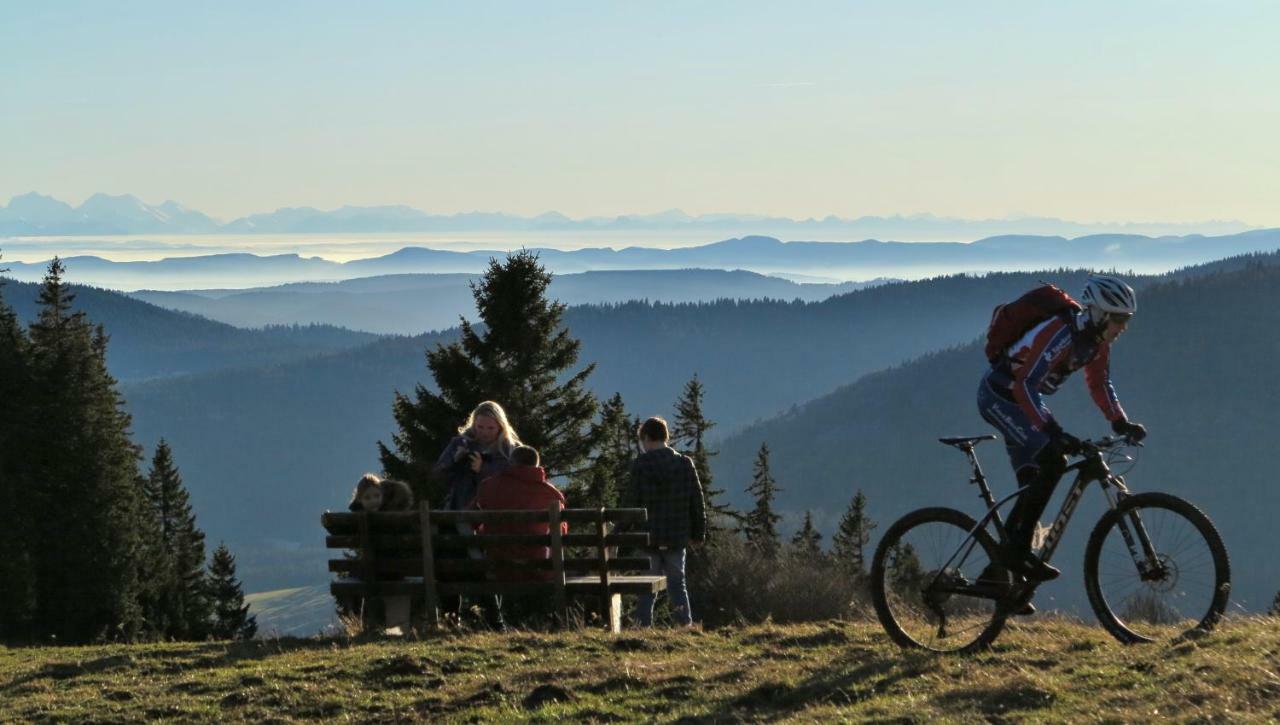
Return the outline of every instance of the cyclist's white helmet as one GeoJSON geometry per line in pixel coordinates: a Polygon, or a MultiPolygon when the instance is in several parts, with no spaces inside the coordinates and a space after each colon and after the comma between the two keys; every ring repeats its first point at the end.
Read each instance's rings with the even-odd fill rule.
{"type": "Polygon", "coordinates": [[[1089,278],[1081,296],[1081,300],[1088,311],[1093,324],[1102,324],[1111,316],[1128,318],[1136,312],[1136,297],[1132,288],[1116,277],[1101,275],[1094,275],[1089,278]]]}

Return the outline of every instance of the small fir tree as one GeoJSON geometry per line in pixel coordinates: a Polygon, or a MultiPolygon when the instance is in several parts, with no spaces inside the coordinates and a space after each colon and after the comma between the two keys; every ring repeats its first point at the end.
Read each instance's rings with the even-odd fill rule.
{"type": "Polygon", "coordinates": [[[1278,591],[1273,600],[1269,613],[1272,617],[1280,617],[1280,591],[1278,591]]]}
{"type": "Polygon", "coordinates": [[[768,444],[762,443],[755,462],[753,480],[746,490],[755,499],[755,507],[744,516],[742,529],[748,542],[767,558],[774,558],[781,547],[777,526],[781,518],[773,509],[773,503],[779,488],[770,471],[768,444]]]}
{"type": "Polygon", "coordinates": [[[704,389],[696,373],[685,387],[675,405],[675,416],[670,430],[673,446],[691,457],[703,489],[705,501],[708,510],[707,525],[708,539],[714,541],[716,534],[727,529],[735,522],[740,521],[740,515],[721,499],[726,490],[712,487],[713,477],[709,461],[717,452],[709,449],[706,444],[706,434],[716,424],[705,417],[703,409],[704,389]]]}
{"type": "Polygon", "coordinates": [[[432,465],[476,404],[489,399],[501,403],[522,440],[540,451],[542,461],[550,476],[575,474],[594,447],[589,426],[598,406],[595,397],[584,386],[595,365],[569,373],[578,361],[580,344],[563,326],[564,304],[548,300],[546,293],[552,277],[531,251],[519,251],[500,261],[493,259],[481,280],[471,285],[481,324],[480,328],[462,319],[460,341],[427,352],[427,363],[439,393],[418,384],[412,398],[397,392],[392,410],[400,429],[393,437],[394,450],[379,442],[382,464],[388,476],[410,482],[421,499],[438,503],[444,496],[431,474],[432,465]]]}
{"type": "Polygon", "coordinates": [[[236,576],[235,558],[224,544],[219,544],[213,555],[209,568],[210,591],[213,598],[213,610],[214,616],[211,627],[212,637],[225,640],[232,639],[236,640],[251,639],[257,632],[256,617],[249,615],[249,605],[244,604],[244,597],[241,585],[236,576]]]}
{"type": "Polygon", "coordinates": [[[821,546],[822,535],[817,530],[813,523],[811,510],[806,512],[802,526],[793,537],[791,543],[796,554],[803,558],[814,561],[822,559],[824,555],[821,546]]]}
{"type": "Polygon", "coordinates": [[[163,632],[167,637],[183,639],[203,639],[208,633],[208,623],[212,615],[212,604],[208,595],[209,588],[205,572],[205,535],[198,526],[180,472],[173,459],[171,448],[162,438],[156,448],[145,486],[146,495],[155,522],[161,553],[156,567],[159,578],[158,615],[164,626],[163,632]]]}
{"type": "Polygon", "coordinates": [[[868,517],[866,510],[866,497],[860,489],[852,499],[848,509],[842,518],[836,533],[833,537],[833,556],[838,563],[856,576],[863,577],[866,573],[864,553],[865,547],[869,544],[871,533],[878,525],[868,517]]]}
{"type": "Polygon", "coordinates": [[[590,436],[596,443],[592,464],[584,473],[574,478],[565,493],[571,507],[616,507],[627,481],[631,464],[637,455],[636,429],[639,425],[628,415],[621,394],[617,393],[601,406],[599,418],[590,431],[590,436]]]}

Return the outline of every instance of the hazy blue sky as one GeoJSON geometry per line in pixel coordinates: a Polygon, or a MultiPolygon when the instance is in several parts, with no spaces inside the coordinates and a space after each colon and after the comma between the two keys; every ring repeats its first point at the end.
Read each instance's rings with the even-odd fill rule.
{"type": "Polygon", "coordinates": [[[132,192],[153,203],[169,198],[225,218],[283,206],[402,203],[441,213],[479,209],[531,213],[554,209],[577,217],[682,208],[689,212],[738,211],[800,216],[928,212],[956,216],[1053,215],[1085,221],[1236,219],[1280,226],[1280,3],[1274,2],[731,2],[216,2],[2,2],[0,6],[0,200],[34,189],[77,203],[94,191],[132,192]]]}

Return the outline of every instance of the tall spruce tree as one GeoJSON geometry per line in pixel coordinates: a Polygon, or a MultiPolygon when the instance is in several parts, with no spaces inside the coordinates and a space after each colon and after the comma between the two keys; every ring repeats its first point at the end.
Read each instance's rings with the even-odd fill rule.
{"type": "Polygon", "coordinates": [[[781,546],[777,526],[781,518],[773,509],[773,503],[778,491],[782,490],[777,484],[770,471],[768,444],[762,443],[754,465],[753,481],[747,488],[747,492],[752,495],[755,501],[755,507],[744,516],[742,529],[748,542],[754,546],[761,554],[769,558],[775,558],[781,546]]]}
{"type": "Polygon", "coordinates": [[[704,389],[696,373],[686,384],[675,406],[676,413],[670,430],[673,446],[692,458],[703,489],[705,501],[708,510],[707,525],[708,539],[714,541],[717,534],[729,528],[742,516],[721,499],[726,490],[714,488],[710,460],[717,453],[706,446],[706,433],[716,425],[704,415],[703,408],[704,389]]]}
{"type": "Polygon", "coordinates": [[[809,560],[820,560],[825,557],[821,547],[822,535],[817,530],[813,523],[811,510],[806,512],[802,526],[793,537],[791,543],[796,555],[809,560]]]}
{"type": "Polygon", "coordinates": [[[214,552],[209,568],[210,591],[213,598],[213,610],[214,616],[211,626],[211,635],[218,639],[251,639],[257,632],[256,617],[249,615],[249,606],[244,603],[243,589],[236,575],[235,558],[221,542],[214,552]]]}
{"type": "Polygon", "coordinates": [[[840,521],[838,529],[833,538],[833,555],[837,562],[855,576],[862,576],[866,575],[865,556],[865,548],[870,542],[871,533],[878,525],[866,514],[866,497],[860,489],[852,499],[848,509],[840,521]]]}
{"type": "Polygon", "coordinates": [[[519,251],[500,261],[492,258],[483,278],[471,284],[481,326],[462,320],[460,341],[427,352],[427,359],[438,393],[418,384],[413,399],[397,392],[392,410],[400,431],[393,436],[395,452],[379,441],[381,463],[389,476],[410,482],[420,496],[437,503],[444,495],[430,473],[432,465],[475,405],[488,399],[502,404],[522,441],[538,449],[549,476],[576,474],[595,446],[588,428],[599,404],[584,385],[595,365],[565,375],[578,361],[580,344],[562,325],[565,304],[550,301],[545,294],[552,277],[533,252],[519,251]]]}
{"type": "Polygon", "coordinates": [[[64,267],[57,257],[50,264],[39,296],[40,314],[30,328],[33,407],[41,412],[31,422],[30,468],[37,513],[31,545],[36,585],[35,632],[69,642],[135,637],[143,623],[139,603],[138,561],[145,524],[138,479],[139,450],[129,439],[130,418],[106,366],[107,336],[101,327],[93,328],[83,314],[72,309],[73,294],[62,278],[64,267]]]}
{"type": "Polygon", "coordinates": [[[0,641],[29,641],[35,605],[35,580],[30,545],[35,514],[29,503],[32,483],[25,465],[30,440],[27,434],[35,414],[30,397],[29,343],[25,331],[13,310],[3,299],[3,280],[0,280],[0,583],[0,641]]]}
{"type": "Polygon", "coordinates": [[[598,421],[593,424],[590,434],[596,446],[590,467],[572,481],[565,493],[571,507],[617,507],[623,489],[627,482],[631,464],[638,455],[636,433],[637,423],[628,413],[620,393],[616,393],[601,406],[598,421]]]}
{"type": "Polygon", "coordinates": [[[153,616],[157,618],[164,636],[182,639],[203,639],[207,634],[212,612],[208,581],[205,572],[205,535],[198,526],[180,472],[173,459],[172,450],[165,440],[161,439],[156,447],[145,483],[145,493],[155,525],[159,554],[152,567],[156,573],[158,589],[153,616]]]}

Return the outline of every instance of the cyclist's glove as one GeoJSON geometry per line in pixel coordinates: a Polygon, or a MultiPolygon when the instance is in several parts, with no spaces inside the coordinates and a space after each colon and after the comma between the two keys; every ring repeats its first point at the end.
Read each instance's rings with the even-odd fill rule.
{"type": "Polygon", "coordinates": [[[1119,419],[1112,422],[1112,429],[1116,434],[1127,438],[1134,443],[1140,442],[1147,436],[1147,431],[1143,425],[1123,419],[1119,419]]]}
{"type": "Polygon", "coordinates": [[[1082,441],[1071,434],[1064,431],[1056,420],[1049,420],[1044,427],[1044,431],[1049,435],[1051,444],[1059,450],[1065,455],[1071,455],[1082,451],[1082,441]]]}

